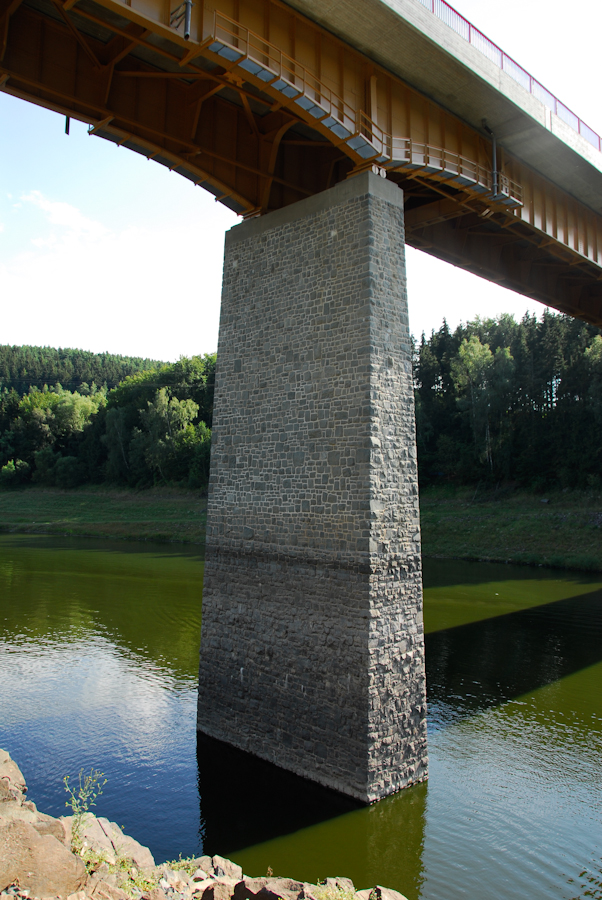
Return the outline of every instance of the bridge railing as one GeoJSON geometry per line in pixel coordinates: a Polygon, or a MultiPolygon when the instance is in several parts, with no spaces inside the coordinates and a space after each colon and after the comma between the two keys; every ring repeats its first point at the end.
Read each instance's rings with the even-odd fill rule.
{"type": "Polygon", "coordinates": [[[523,205],[523,191],[521,185],[511,181],[503,172],[497,171],[497,192],[493,196],[494,184],[492,171],[476,162],[451,151],[407,138],[392,137],[391,168],[414,172],[418,175],[422,172],[429,176],[438,176],[444,181],[449,181],[466,189],[473,194],[477,194],[512,208],[523,205]]]}
{"type": "MultiPolygon", "coordinates": [[[[224,49],[215,48],[215,52],[244,69],[277,90],[288,100],[301,101],[300,105],[318,120],[328,116],[335,117],[340,127],[340,138],[347,138],[356,132],[356,110],[323,83],[304,66],[259,35],[222,13],[215,11],[214,42],[224,44],[224,49]]],[[[214,45],[210,45],[209,49],[214,49],[214,45]]]]}
{"type": "Polygon", "coordinates": [[[279,93],[285,103],[295,104],[329,131],[334,143],[346,143],[362,160],[384,162],[390,158],[391,137],[376,125],[366,114],[352,106],[323,83],[316,75],[268,41],[233,19],[216,10],[213,36],[206,40],[207,49],[221,57],[227,66],[236,66],[248,72],[279,93]]]}
{"type": "Polygon", "coordinates": [[[492,172],[477,163],[450,151],[406,138],[395,137],[381,129],[363,110],[352,107],[303,65],[271,43],[230,17],[215,10],[213,35],[205,41],[206,49],[216,54],[227,68],[239,67],[279,93],[284,103],[297,106],[329,132],[334,144],[346,144],[364,164],[376,163],[389,169],[409,170],[450,181],[470,191],[511,207],[522,206],[522,187],[509,180],[502,172],[497,172],[496,191],[492,172]]]}
{"type": "Polygon", "coordinates": [[[417,0],[425,7],[483,54],[539,100],[563,121],[581,135],[599,151],[602,151],[602,141],[601,137],[523,68],[444,0],[417,0]]]}

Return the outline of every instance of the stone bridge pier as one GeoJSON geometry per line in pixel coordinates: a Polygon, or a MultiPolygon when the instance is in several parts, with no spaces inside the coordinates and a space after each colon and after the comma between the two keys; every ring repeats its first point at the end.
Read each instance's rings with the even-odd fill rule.
{"type": "Polygon", "coordinates": [[[425,683],[420,542],[414,412],[405,276],[403,194],[397,186],[367,171],[307,200],[233,227],[226,238],[209,497],[199,687],[198,730],[367,803],[427,777],[425,683]]]}

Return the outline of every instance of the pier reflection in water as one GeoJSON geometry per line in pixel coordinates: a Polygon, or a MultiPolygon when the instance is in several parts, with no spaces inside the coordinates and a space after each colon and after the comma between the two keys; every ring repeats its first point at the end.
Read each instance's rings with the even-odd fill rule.
{"type": "Polygon", "coordinates": [[[37,537],[0,537],[0,741],[23,766],[32,797],[44,811],[64,812],[63,775],[93,766],[103,769],[109,780],[98,807],[152,849],[158,860],[207,851],[232,855],[252,875],[268,870],[310,880],[330,874],[349,874],[361,888],[378,882],[402,890],[412,900],[455,900],[459,898],[602,898],[602,580],[594,576],[427,560],[425,578],[431,781],[366,808],[224,746],[195,736],[195,711],[202,561],[195,550],[37,537]]]}

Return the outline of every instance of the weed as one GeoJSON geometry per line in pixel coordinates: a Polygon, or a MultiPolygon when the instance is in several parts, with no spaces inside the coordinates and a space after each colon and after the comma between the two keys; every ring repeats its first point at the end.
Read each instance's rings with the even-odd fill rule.
{"type": "Polygon", "coordinates": [[[71,844],[73,852],[80,853],[82,848],[82,833],[85,817],[91,806],[95,805],[97,799],[102,793],[102,789],[108,781],[99,770],[91,769],[89,775],[84,775],[83,767],[79,772],[77,788],[72,788],[69,783],[70,775],[63,778],[65,789],[70,796],[65,805],[71,808],[73,817],[72,824],[71,844]]]}
{"type": "Polygon", "coordinates": [[[355,896],[355,892],[338,886],[322,884],[318,884],[316,888],[313,891],[316,900],[354,900],[355,896]]]}
{"type": "Polygon", "coordinates": [[[165,865],[174,871],[183,870],[189,875],[192,875],[197,870],[198,866],[196,857],[182,857],[180,853],[178,860],[173,860],[165,863],[165,865]]]}
{"type": "Polygon", "coordinates": [[[158,882],[158,877],[154,874],[146,874],[142,872],[133,864],[132,860],[126,857],[120,856],[115,863],[109,865],[109,872],[117,875],[119,888],[124,891],[131,897],[140,897],[140,895],[149,891],[156,887],[158,882]]]}

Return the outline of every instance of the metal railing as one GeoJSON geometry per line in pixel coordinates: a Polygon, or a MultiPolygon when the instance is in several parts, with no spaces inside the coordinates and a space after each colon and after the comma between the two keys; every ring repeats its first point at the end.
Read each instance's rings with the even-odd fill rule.
{"type": "Polygon", "coordinates": [[[563,121],[581,135],[598,150],[602,152],[602,138],[540,83],[444,0],[417,0],[425,7],[463,38],[538,99],[563,121]]]}
{"type": "Polygon", "coordinates": [[[226,15],[215,11],[213,36],[206,41],[209,50],[222,57],[226,64],[235,65],[248,72],[281,94],[285,102],[293,103],[331,132],[336,142],[345,143],[363,159],[369,161],[386,162],[390,157],[391,138],[364,113],[353,107],[333,91],[308,69],[265,39],[226,15]]]}
{"type": "Polygon", "coordinates": [[[413,170],[418,176],[422,170],[425,174],[440,176],[444,180],[448,180],[473,192],[482,194],[503,204],[512,207],[523,205],[523,191],[521,185],[511,181],[503,172],[497,171],[497,193],[493,197],[494,184],[492,171],[476,162],[451,151],[407,138],[392,137],[392,157],[391,164],[395,169],[413,170]]]}
{"type": "Polygon", "coordinates": [[[219,57],[227,67],[239,67],[279,93],[284,103],[295,104],[329,131],[337,144],[345,144],[367,164],[375,163],[393,170],[400,169],[437,176],[511,207],[522,205],[522,189],[499,171],[495,183],[492,172],[477,163],[455,153],[406,138],[392,136],[379,127],[364,111],[352,107],[305,67],[271,43],[230,17],[215,10],[213,34],[205,40],[206,48],[219,57]]]}

